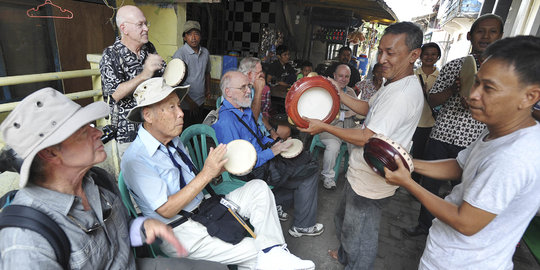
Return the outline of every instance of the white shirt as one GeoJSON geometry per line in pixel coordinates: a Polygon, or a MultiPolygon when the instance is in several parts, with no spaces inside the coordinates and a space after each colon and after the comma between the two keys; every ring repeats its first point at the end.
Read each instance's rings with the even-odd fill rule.
{"type": "Polygon", "coordinates": [[[512,258],[516,245],[540,206],[540,167],[537,162],[540,158],[540,126],[537,122],[535,126],[519,130],[508,135],[489,141],[482,141],[488,133],[486,129],[480,136],[479,139],[458,154],[457,161],[463,169],[462,183],[456,186],[445,199],[459,206],[465,201],[475,207],[497,215],[494,219],[481,230],[472,236],[466,236],[458,232],[438,219],[434,219],[426,244],[426,248],[420,262],[420,269],[513,269],[512,258]]]}
{"type": "MultiPolygon", "coordinates": [[[[424,100],[421,86],[418,79],[415,75],[411,75],[397,81],[381,87],[372,97],[369,102],[369,110],[364,123],[365,127],[377,134],[381,134],[389,138],[398,143],[407,149],[410,149],[412,137],[421,116],[424,100]]],[[[350,165],[347,173],[347,177],[354,191],[361,196],[372,199],[379,199],[388,197],[393,195],[397,187],[386,183],[385,179],[375,173],[366,163],[363,157],[363,148],[355,147],[352,152],[349,163],[350,165]]]]}

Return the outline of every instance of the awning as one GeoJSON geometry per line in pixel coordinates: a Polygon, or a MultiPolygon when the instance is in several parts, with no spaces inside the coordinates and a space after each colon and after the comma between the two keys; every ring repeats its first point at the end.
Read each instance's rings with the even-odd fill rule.
{"type": "Polygon", "coordinates": [[[385,2],[381,0],[298,0],[299,3],[306,6],[318,7],[332,9],[348,10],[353,12],[354,16],[362,20],[375,23],[386,24],[391,24],[397,22],[397,16],[385,2]]]}

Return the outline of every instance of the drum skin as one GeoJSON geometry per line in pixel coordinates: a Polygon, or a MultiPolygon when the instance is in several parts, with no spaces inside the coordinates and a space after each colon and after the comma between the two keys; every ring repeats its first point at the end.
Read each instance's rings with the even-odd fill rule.
{"type": "Polygon", "coordinates": [[[163,77],[165,80],[167,85],[174,87],[179,85],[185,80],[186,76],[185,77],[186,73],[187,70],[186,65],[181,59],[177,58],[175,58],[170,61],[167,65],[164,72],[163,77]]]}
{"type": "MultiPolygon", "coordinates": [[[[339,112],[340,106],[340,99],[336,88],[330,81],[321,76],[316,76],[314,77],[305,77],[295,82],[291,87],[287,94],[285,102],[286,111],[291,120],[300,128],[307,128],[310,124],[303,119],[298,110],[298,103],[302,95],[307,91],[315,87],[319,87],[325,89],[330,95],[332,99],[332,107],[327,116],[320,120],[326,123],[331,123],[336,117],[339,112]]],[[[313,104],[315,111],[317,104],[313,104]]]]}
{"type": "Polygon", "coordinates": [[[368,141],[364,146],[364,151],[363,156],[367,164],[378,174],[383,177],[385,177],[384,171],[384,167],[386,167],[392,171],[396,171],[398,167],[393,156],[398,155],[401,159],[406,168],[411,172],[412,162],[411,156],[407,153],[403,147],[396,143],[392,144],[380,138],[375,137],[371,137],[368,141]]]}

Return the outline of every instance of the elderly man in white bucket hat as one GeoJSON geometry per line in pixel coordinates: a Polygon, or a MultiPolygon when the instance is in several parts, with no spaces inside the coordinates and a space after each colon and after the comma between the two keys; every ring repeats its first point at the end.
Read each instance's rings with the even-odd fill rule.
{"type": "MultiPolygon", "coordinates": [[[[98,102],[82,107],[52,88],[44,88],[26,97],[9,115],[0,126],[0,132],[6,144],[16,151],[19,156],[24,160],[20,172],[20,188],[11,204],[27,206],[40,211],[54,220],[64,232],[70,242],[69,269],[136,269],[191,266],[200,263],[185,259],[135,259],[129,245],[142,245],[143,241],[150,243],[158,237],[170,242],[179,256],[185,255],[185,250],[174,236],[170,227],[155,219],[138,218],[130,223],[127,210],[123,205],[113,178],[103,170],[93,166],[105,160],[106,154],[100,138],[103,133],[89,124],[107,115],[109,110],[105,102],[98,102]]],[[[16,227],[8,227],[0,230],[0,253],[2,258],[0,265],[2,269],[30,269],[38,267],[42,269],[61,269],[53,248],[46,238],[36,232],[16,227]]],[[[221,269],[225,266],[215,265],[211,262],[203,262],[199,269],[221,269]]]]}
{"type": "MultiPolygon", "coordinates": [[[[203,199],[202,190],[212,179],[220,174],[226,161],[223,157],[226,151],[226,145],[220,144],[215,149],[211,149],[201,171],[197,172],[178,136],[182,132],[184,115],[179,103],[186,94],[186,89],[181,87],[174,88],[169,86],[160,78],[152,78],[139,85],[134,93],[138,105],[128,115],[129,120],[140,123],[137,137],[124,154],[121,166],[125,181],[133,197],[144,215],[171,224],[175,235],[181,241],[188,252],[188,258],[209,260],[227,264],[236,264],[241,269],[314,269],[314,262],[307,260],[302,260],[288,252],[277,215],[273,194],[264,181],[254,180],[224,196],[227,200],[238,206],[238,215],[249,219],[254,228],[256,238],[240,238],[238,244],[231,244],[209,234],[205,226],[191,219],[188,213],[179,214],[182,210],[196,214],[203,199]]],[[[175,256],[174,247],[165,242],[160,248],[169,256],[175,256]]]]}

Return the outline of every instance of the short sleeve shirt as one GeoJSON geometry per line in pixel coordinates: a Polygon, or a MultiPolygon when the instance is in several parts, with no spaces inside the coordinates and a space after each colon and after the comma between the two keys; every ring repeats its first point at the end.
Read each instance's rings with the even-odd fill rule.
{"type": "MultiPolygon", "coordinates": [[[[418,125],[420,127],[432,127],[434,124],[435,120],[433,117],[432,111],[426,99],[424,101],[424,105],[421,118],[418,125]]],[[[420,67],[415,70],[415,75],[420,76],[421,76],[426,86],[427,91],[432,88],[439,74],[440,73],[438,69],[435,69],[435,71],[428,75],[425,73],[421,67],[420,67]]]]}
{"type": "MultiPolygon", "coordinates": [[[[100,63],[100,67],[103,95],[106,100],[110,97],[109,105],[114,118],[110,120],[118,127],[117,136],[117,141],[122,143],[131,142],[135,139],[137,133],[136,129],[137,125],[127,120],[127,115],[131,109],[137,105],[135,100],[132,95],[128,95],[117,102],[115,107],[114,101],[111,96],[116,90],[119,84],[129,81],[141,73],[143,70],[144,63],[149,54],[157,53],[152,43],[149,42],[143,45],[138,56],[123,44],[118,37],[114,44],[104,50],[100,63]]],[[[154,77],[162,76],[164,68],[162,70],[155,72],[154,77]]]]}
{"type": "Polygon", "coordinates": [[[494,219],[474,235],[468,236],[462,234],[438,219],[434,219],[426,244],[426,248],[420,262],[420,269],[512,269],[512,258],[517,244],[540,206],[540,197],[537,193],[540,189],[540,168],[537,163],[540,158],[540,152],[530,149],[540,149],[540,124],[518,130],[510,134],[488,141],[483,140],[488,133],[487,129],[480,135],[479,139],[457,155],[457,163],[463,168],[462,183],[456,186],[445,200],[459,206],[466,202],[474,207],[496,215],[494,219]]]}
{"type": "MultiPolygon", "coordinates": [[[[418,79],[414,75],[410,75],[395,82],[382,86],[369,101],[369,110],[364,123],[365,127],[377,134],[381,134],[400,144],[408,150],[410,149],[411,141],[421,115],[422,108],[424,100],[421,87],[418,79]]],[[[363,157],[363,147],[355,147],[352,151],[349,162],[349,168],[347,174],[347,178],[356,194],[371,199],[382,199],[393,195],[397,187],[386,183],[384,178],[378,175],[368,166],[363,157]]]]}
{"type": "MultiPolygon", "coordinates": [[[[468,109],[464,108],[461,104],[461,96],[458,94],[453,94],[443,105],[438,115],[430,135],[430,138],[453,145],[462,147],[466,147],[476,140],[486,125],[473,119],[468,109]]],[[[460,58],[449,62],[442,69],[435,83],[429,92],[430,94],[442,92],[454,83],[456,78],[458,78],[463,64],[464,58],[460,58]]],[[[480,61],[476,60],[478,69],[480,61]]]]}
{"type": "MultiPolygon", "coordinates": [[[[190,89],[188,93],[191,99],[196,102],[200,107],[205,101],[205,75],[210,72],[209,53],[207,49],[201,46],[197,54],[188,44],[185,44],[173,54],[173,58],[178,58],[185,62],[187,66],[187,76],[182,85],[190,85],[190,89]]],[[[186,102],[182,102],[182,109],[188,109],[189,107],[186,102]]]]}
{"type": "Polygon", "coordinates": [[[358,89],[359,93],[359,99],[365,101],[369,101],[370,98],[375,94],[377,90],[373,84],[373,81],[370,79],[365,79],[361,81],[357,83],[356,82],[355,88],[358,89]]]}

